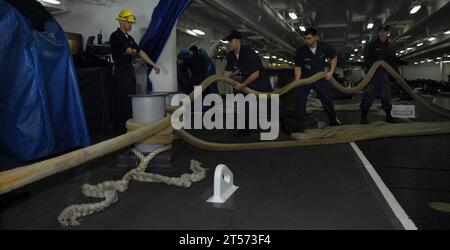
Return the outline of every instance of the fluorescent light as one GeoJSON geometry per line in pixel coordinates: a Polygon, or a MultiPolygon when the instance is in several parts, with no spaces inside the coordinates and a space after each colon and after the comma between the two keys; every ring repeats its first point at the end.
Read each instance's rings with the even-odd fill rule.
{"type": "Polygon", "coordinates": [[[407,48],[407,52],[408,51],[414,50],[411,48],[407,48]]]}
{"type": "Polygon", "coordinates": [[[284,61],[284,59],[282,58],[277,59],[280,61],[284,61]]]}
{"type": "Polygon", "coordinates": [[[450,30],[449,30],[444,33],[444,34],[449,35],[450,35],[450,30]]]}
{"type": "Polygon", "coordinates": [[[441,60],[443,58],[441,57],[437,57],[436,60],[441,60]]]}
{"type": "Polygon", "coordinates": [[[192,31],[197,34],[202,36],[206,34],[206,33],[200,30],[196,29],[192,30],[192,31]]]}
{"type": "Polygon", "coordinates": [[[439,64],[441,62],[436,62],[436,64],[439,64]]]}
{"type": "Polygon", "coordinates": [[[302,25],[299,27],[302,32],[305,32],[306,31],[306,27],[302,25]]]}
{"type": "Polygon", "coordinates": [[[450,61],[443,61],[443,63],[447,63],[445,64],[450,63],[450,61]]]}
{"type": "Polygon", "coordinates": [[[40,1],[46,2],[52,4],[56,4],[57,5],[61,4],[61,2],[57,0],[42,0],[40,1]]]}
{"type": "Polygon", "coordinates": [[[425,60],[428,62],[432,62],[434,60],[430,59],[425,60]]]}
{"type": "Polygon", "coordinates": [[[366,42],[368,41],[364,40],[363,39],[362,44],[366,44],[366,42]]]}
{"type": "Polygon", "coordinates": [[[354,57],[355,55],[356,54],[351,54],[351,57],[354,57]]]}
{"type": "Polygon", "coordinates": [[[354,52],[358,52],[358,49],[355,49],[354,52]]]}
{"type": "Polygon", "coordinates": [[[364,56],[361,56],[361,59],[364,59],[364,56]]]}
{"type": "Polygon", "coordinates": [[[415,65],[420,64],[418,62],[414,62],[415,65]]]}
{"type": "Polygon", "coordinates": [[[374,27],[374,23],[373,22],[369,22],[367,26],[368,31],[369,30],[373,28],[374,27]]]}
{"type": "Polygon", "coordinates": [[[401,50],[400,53],[401,54],[405,53],[405,51],[403,50],[401,50]]]}
{"type": "Polygon", "coordinates": [[[422,8],[421,4],[417,3],[415,3],[417,4],[413,6],[410,11],[410,14],[415,14],[422,8]]]}
{"type": "Polygon", "coordinates": [[[193,32],[192,30],[186,29],[186,33],[193,36],[197,37],[197,33],[193,32]]]}
{"type": "Polygon", "coordinates": [[[426,62],[424,61],[419,62],[422,64],[426,62]]]}
{"type": "Polygon", "coordinates": [[[424,43],[419,43],[418,45],[417,43],[417,47],[423,46],[424,43]]]}
{"type": "Polygon", "coordinates": [[[259,51],[257,50],[254,51],[256,52],[254,53],[259,54],[259,51]]]}
{"type": "Polygon", "coordinates": [[[272,56],[273,60],[274,59],[278,58],[276,56],[272,56]]]}
{"type": "Polygon", "coordinates": [[[431,42],[435,40],[437,39],[435,37],[431,37],[427,40],[431,42]]]}
{"type": "Polygon", "coordinates": [[[298,19],[298,17],[296,13],[295,14],[295,10],[290,10],[289,13],[289,17],[294,20],[298,19]]]}
{"type": "Polygon", "coordinates": [[[227,44],[230,42],[221,40],[222,43],[227,44]]]}
{"type": "Polygon", "coordinates": [[[270,59],[270,56],[265,56],[262,58],[266,59],[270,59]]]}
{"type": "Polygon", "coordinates": [[[399,56],[399,53],[396,53],[396,56],[399,56]]]}

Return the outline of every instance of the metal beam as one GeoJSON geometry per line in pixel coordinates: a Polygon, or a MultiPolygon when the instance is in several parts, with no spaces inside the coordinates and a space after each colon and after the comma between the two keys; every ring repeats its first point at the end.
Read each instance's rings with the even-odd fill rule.
{"type": "Polygon", "coordinates": [[[274,23],[271,17],[261,17],[262,9],[248,8],[243,8],[242,5],[249,3],[246,1],[238,1],[216,0],[208,0],[210,1],[205,1],[205,3],[223,12],[226,12],[231,18],[235,18],[243,21],[247,27],[264,36],[274,41],[279,44],[286,49],[289,53],[294,54],[296,50],[294,46],[286,42],[286,40],[291,40],[295,39],[298,40],[298,38],[289,34],[290,33],[283,30],[285,29],[280,29],[280,25],[274,23]]]}

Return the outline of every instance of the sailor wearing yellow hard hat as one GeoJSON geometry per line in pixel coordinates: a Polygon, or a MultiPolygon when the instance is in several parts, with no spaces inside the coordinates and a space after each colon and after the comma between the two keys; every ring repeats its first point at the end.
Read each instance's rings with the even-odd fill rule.
{"type": "Polygon", "coordinates": [[[110,41],[114,63],[114,75],[118,83],[118,107],[120,130],[125,129],[125,125],[126,121],[132,118],[132,109],[130,97],[128,96],[136,94],[136,78],[134,68],[132,64],[133,56],[138,56],[143,59],[146,63],[151,65],[157,74],[160,74],[160,69],[139,46],[128,32],[130,32],[134,23],[136,23],[136,18],[131,10],[126,9],[121,11],[116,19],[119,22],[120,26],[110,37],[110,41]]]}

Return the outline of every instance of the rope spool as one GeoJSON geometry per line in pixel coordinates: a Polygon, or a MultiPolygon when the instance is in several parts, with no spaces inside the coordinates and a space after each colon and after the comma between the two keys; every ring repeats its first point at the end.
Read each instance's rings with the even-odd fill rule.
{"type": "MultiPolygon", "coordinates": [[[[172,144],[175,138],[173,128],[170,126],[156,135],[139,142],[139,143],[146,144],[153,144],[170,145],[172,144]]],[[[140,124],[132,120],[128,120],[126,124],[126,129],[127,127],[128,132],[130,132],[141,129],[142,128],[146,126],[144,124],[140,124]]]]}

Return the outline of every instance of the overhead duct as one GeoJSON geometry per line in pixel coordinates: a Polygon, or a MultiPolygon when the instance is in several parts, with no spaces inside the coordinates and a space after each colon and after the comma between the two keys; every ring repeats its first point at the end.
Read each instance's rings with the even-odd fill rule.
{"type": "Polygon", "coordinates": [[[205,4],[224,12],[228,15],[241,20],[246,26],[246,27],[276,43],[283,47],[288,53],[293,55],[300,40],[299,34],[292,32],[283,25],[284,29],[281,29],[278,21],[274,23],[274,18],[278,18],[274,13],[268,14],[266,13],[267,9],[263,11],[262,4],[262,0],[257,3],[250,1],[238,1],[216,0],[210,0],[208,1],[204,1],[205,4]],[[267,15],[261,16],[261,13],[265,13],[267,15]],[[251,5],[253,6],[246,6],[251,5]]]}

